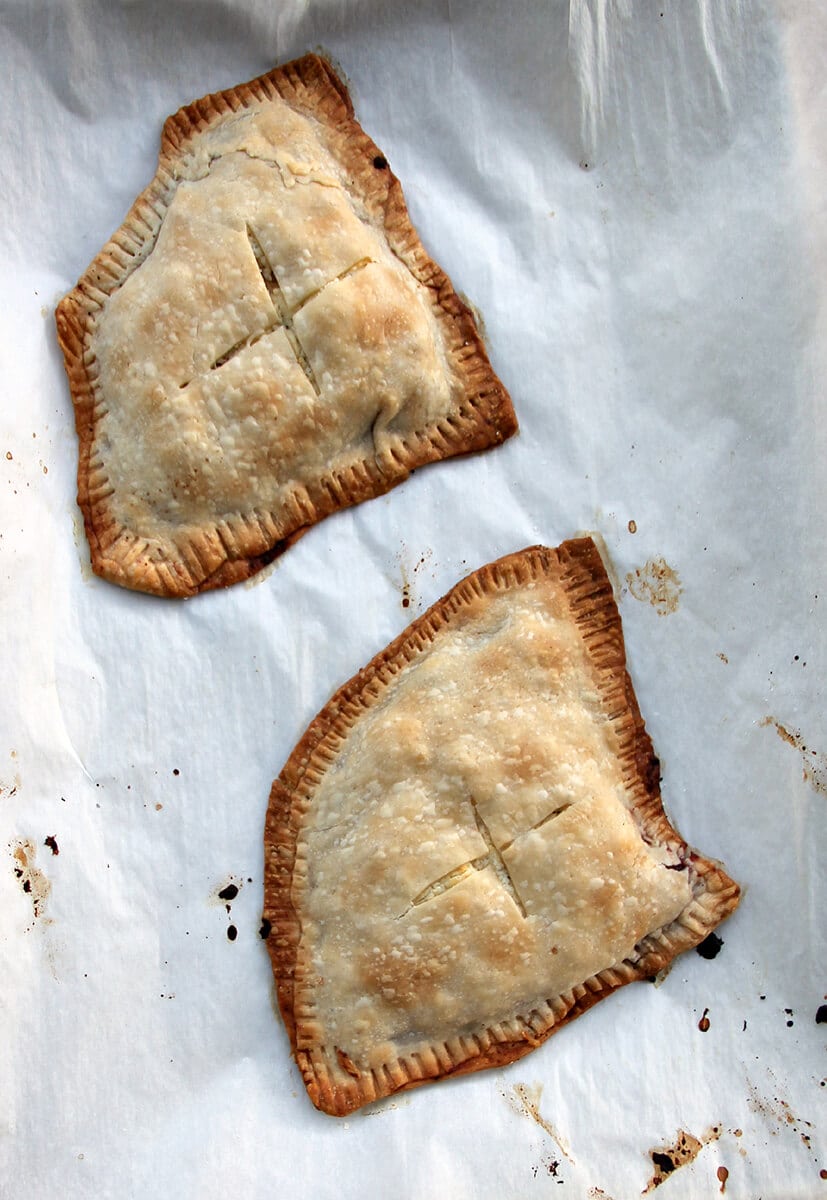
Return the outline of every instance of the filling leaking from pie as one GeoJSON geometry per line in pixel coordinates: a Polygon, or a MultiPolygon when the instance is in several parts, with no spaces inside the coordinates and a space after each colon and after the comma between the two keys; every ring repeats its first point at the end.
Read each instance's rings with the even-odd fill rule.
{"type": "Polygon", "coordinates": [[[431,1080],[508,1063],[526,1054],[567,1021],[625,983],[653,975],[708,935],[738,904],[739,889],[718,864],[693,851],[670,824],[661,805],[658,764],[627,673],[620,619],[599,553],[590,538],[552,548],[534,547],[492,563],[466,578],[343,687],[313,721],[273,786],[265,831],[265,919],[280,1005],[295,1058],[314,1105],[341,1116],[373,1100],[431,1080]]]}
{"type": "Polygon", "coordinates": [[[498,444],[517,430],[511,400],[491,368],[473,319],[441,268],[428,257],[409,219],[401,188],[382,153],[356,122],[347,90],[326,62],[312,54],[252,81],[193,103],[165,122],[156,177],[55,314],[80,436],[78,492],[95,572],[123,586],[167,596],[183,596],[248,578],[322,517],[391,489],[419,465],[498,444]]]}

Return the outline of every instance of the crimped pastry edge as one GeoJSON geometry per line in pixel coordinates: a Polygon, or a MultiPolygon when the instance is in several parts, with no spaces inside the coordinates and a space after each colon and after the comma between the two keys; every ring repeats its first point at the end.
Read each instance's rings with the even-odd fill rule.
{"type": "Polygon", "coordinates": [[[158,166],[153,180],[132,206],[123,223],[56,309],[56,324],[72,398],[79,441],[78,496],[95,573],[130,589],[171,597],[185,597],[248,579],[281,554],[312,526],[332,513],[388,492],[418,467],[453,456],[479,451],[500,444],[518,430],[511,399],[492,367],[470,310],[458,296],[445,272],[426,252],[410,219],[400,184],[383,155],[356,120],[347,87],[323,58],[311,53],[242,84],[207,96],[183,107],[164,122],[158,166]],[[306,487],[298,484],[278,514],[259,508],[226,514],[211,526],[176,539],[175,553],[132,532],[115,520],[110,501],[113,491],[95,442],[96,426],[108,409],[98,384],[98,368],[90,343],[97,316],[109,297],[151,252],[176,186],[175,168],[194,136],[230,115],[277,97],[323,124],[336,145],[330,149],[346,166],[356,193],[374,215],[380,215],[390,248],[429,293],[450,356],[466,385],[456,411],[410,436],[394,438],[383,464],[370,457],[319,477],[306,487]]]}
{"type": "Polygon", "coordinates": [[[621,620],[601,556],[592,538],[577,538],[552,549],[535,545],[483,566],[458,583],[334,694],[301,737],[272,787],[265,826],[265,920],[271,925],[267,943],[275,977],[279,1006],[305,1086],[314,1105],[331,1116],[345,1116],[367,1103],[428,1082],[507,1064],[518,1060],[606,995],[629,982],[654,976],[684,951],[698,944],[737,907],[741,889],[717,862],[694,851],[668,821],[660,797],[660,769],[627,671],[621,620]],[[431,1055],[402,1056],[370,1072],[355,1072],[333,1047],[297,1050],[292,985],[301,935],[301,921],[294,897],[293,870],[304,818],[317,785],[351,726],[374,704],[397,673],[428,648],[440,632],[473,600],[544,578],[560,580],[594,667],[602,677],[601,690],[619,734],[624,772],[632,797],[630,812],[646,839],[676,851],[687,866],[693,897],[673,922],[649,934],[636,946],[634,956],[605,969],[563,995],[547,999],[532,1010],[469,1037],[458,1037],[433,1047],[431,1055]]]}

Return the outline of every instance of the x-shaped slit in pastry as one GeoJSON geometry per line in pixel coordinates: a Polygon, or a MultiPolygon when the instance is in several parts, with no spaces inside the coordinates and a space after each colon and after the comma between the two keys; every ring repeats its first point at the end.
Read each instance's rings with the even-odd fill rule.
{"type": "MultiPolygon", "coordinates": [[[[283,328],[298,362],[316,395],[320,395],[320,389],[310,362],[293,327],[293,313],[289,308],[274,271],[261,244],[251,227],[247,224],[246,229],[247,237],[270,299],[278,318],[270,327],[250,340],[250,345],[263,334],[279,327],[283,328]]],[[[226,361],[227,356],[214,365],[220,365],[221,361],[226,361]]]]}
{"type": "Polygon", "coordinates": [[[451,870],[430,884],[413,899],[410,907],[414,907],[433,899],[460,882],[472,872],[492,868],[500,882],[512,899],[523,917],[527,916],[525,907],[499,849],[494,842],[489,829],[478,809],[473,796],[469,798],[478,832],[487,846],[487,852],[451,870]]]}
{"type": "MultiPolygon", "coordinates": [[[[288,305],[275,273],[259,240],[249,223],[245,228],[248,241],[275,313],[275,317],[263,328],[240,339],[220,355],[210,366],[211,371],[222,367],[244,349],[257,343],[262,337],[279,329],[283,329],[298,363],[316,395],[320,395],[320,388],[311,364],[294,328],[293,321],[294,315],[331,283],[342,280],[374,261],[367,257],[360,259],[308,294],[292,309],[288,305]]],[[[188,387],[192,380],[188,379],[179,385],[181,389],[188,387]]]]}
{"type": "MultiPolygon", "coordinates": [[[[503,852],[511,846],[517,838],[512,838],[500,848],[496,846],[490,831],[478,809],[474,797],[469,797],[478,832],[487,846],[487,852],[452,869],[427,886],[413,899],[406,912],[437,897],[466,878],[473,872],[491,867],[525,919],[528,914],[503,857],[503,852]]],[[[533,825],[531,829],[539,829],[571,806],[565,802],[533,825]]]]}
{"type": "MultiPolygon", "coordinates": [[[[277,317],[263,329],[242,339],[220,356],[211,366],[212,370],[219,368],[244,348],[254,344],[263,336],[280,328],[284,330],[297,361],[317,396],[320,395],[320,388],[311,364],[294,328],[293,319],[296,313],[319,294],[328,284],[323,284],[309,293],[292,309],[288,305],[272,266],[260,242],[252,228],[247,224],[246,234],[258,268],[277,317]]],[[[331,282],[342,280],[370,263],[371,258],[363,258],[337,274],[331,282]]]]}

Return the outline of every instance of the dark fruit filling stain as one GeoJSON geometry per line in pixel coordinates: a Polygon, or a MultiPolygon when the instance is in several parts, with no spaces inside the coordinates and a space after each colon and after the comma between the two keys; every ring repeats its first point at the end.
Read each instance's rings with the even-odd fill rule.
{"type": "Polygon", "coordinates": [[[715,959],[723,946],[723,940],[713,932],[708,935],[700,944],[696,946],[696,952],[705,959],[710,960],[715,959]]]}
{"type": "Polygon", "coordinates": [[[651,1156],[654,1166],[658,1168],[663,1175],[665,1176],[673,1172],[676,1168],[676,1164],[668,1154],[656,1151],[653,1151],[651,1156]]]}

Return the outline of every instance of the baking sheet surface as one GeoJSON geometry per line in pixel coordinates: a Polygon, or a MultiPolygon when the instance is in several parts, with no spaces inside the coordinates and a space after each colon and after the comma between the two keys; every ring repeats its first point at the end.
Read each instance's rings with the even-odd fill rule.
{"type": "Polygon", "coordinates": [[[827,196],[827,21],[817,5],[600,0],[383,4],[248,0],[166,4],[0,0],[3,172],[0,475],[0,1023],[0,1196],[84,1198],[168,1196],[570,1196],[620,1200],[643,1193],[666,1154],[678,1165],[662,1183],[670,1197],[812,1197],[825,1188],[824,935],[824,814],[827,797],[825,520],[827,196]],[[263,819],[271,779],[328,695],[470,569],[534,542],[553,544],[584,530],[599,535],[617,586],[632,677],[663,768],[666,809],[689,842],[724,862],[746,891],[715,960],[685,954],[661,984],[624,988],[514,1067],[415,1091],[338,1122],[314,1112],[291,1062],[260,931],[263,819]],[[422,470],[392,494],[323,522],[255,582],[179,604],[127,593],[92,576],[75,497],[76,441],[53,311],[154,173],[161,122],[176,107],[321,46],[348,80],[358,116],[398,174],[423,242],[482,316],[491,359],[514,399],[522,432],[498,451],[422,470]]]}

